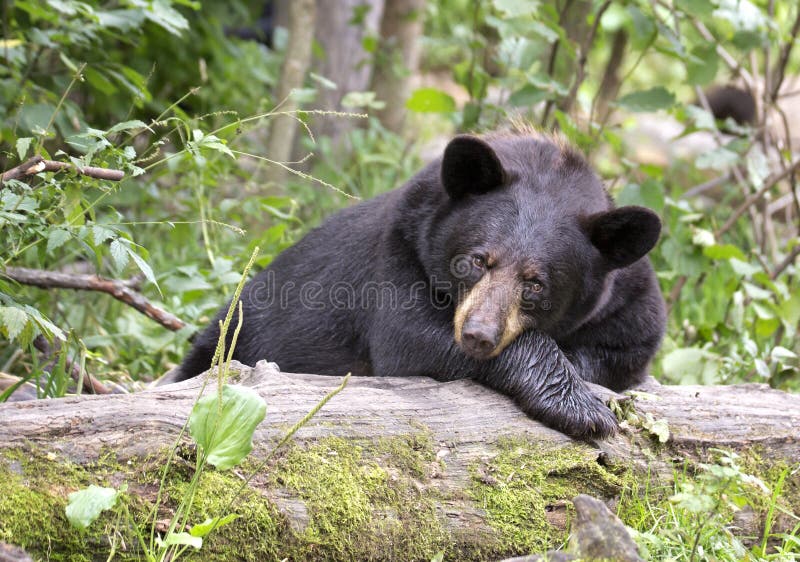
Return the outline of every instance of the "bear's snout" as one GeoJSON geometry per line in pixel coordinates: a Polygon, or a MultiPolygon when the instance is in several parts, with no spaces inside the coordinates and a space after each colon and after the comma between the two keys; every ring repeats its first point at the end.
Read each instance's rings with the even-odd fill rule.
{"type": "Polygon", "coordinates": [[[486,359],[491,357],[500,340],[500,333],[499,326],[471,320],[464,325],[461,336],[461,345],[463,350],[469,355],[477,359],[486,359]]]}

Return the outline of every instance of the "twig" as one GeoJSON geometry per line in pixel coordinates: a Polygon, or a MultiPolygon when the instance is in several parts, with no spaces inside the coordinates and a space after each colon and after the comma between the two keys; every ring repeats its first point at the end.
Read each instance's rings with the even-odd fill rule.
{"type": "Polygon", "coordinates": [[[777,100],[785,75],[785,70],[788,64],[793,47],[797,37],[800,32],[800,8],[798,8],[798,12],[790,33],[790,38],[783,46],[774,70],[773,75],[774,79],[772,83],[771,98],[773,103],[777,100]]]}
{"type": "Polygon", "coordinates": [[[776,266],[770,274],[770,279],[775,280],[783,271],[789,267],[800,254],[800,244],[797,244],[781,263],[776,266]]]}
{"type": "Polygon", "coordinates": [[[697,185],[689,189],[678,197],[680,199],[687,199],[699,195],[724,183],[730,179],[730,171],[718,177],[697,185]]]}
{"type": "MultiPolygon", "coordinates": [[[[114,392],[94,378],[88,373],[84,373],[81,378],[81,368],[68,358],[66,358],[65,365],[72,379],[77,382],[82,379],[82,386],[85,391],[95,394],[111,394],[114,392]]],[[[60,351],[60,346],[57,342],[55,347],[51,346],[45,337],[40,334],[35,337],[33,343],[34,347],[49,359],[55,354],[60,351]]]]}
{"type": "MultiPolygon", "coordinates": [[[[717,53],[720,57],[733,72],[736,75],[740,76],[751,95],[755,95],[755,91],[754,81],[752,75],[727,51],[711,33],[705,25],[698,18],[693,18],[692,22],[694,26],[704,39],[712,44],[715,44],[717,53]]],[[[660,2],[662,6],[669,7],[662,2],[660,2]]]]}
{"type": "Polygon", "coordinates": [[[45,171],[56,172],[54,171],[69,170],[74,171],[79,174],[99,179],[114,181],[121,181],[126,173],[120,170],[88,166],[79,166],[68,163],[49,160],[37,155],[31,158],[22,164],[10,169],[3,173],[0,179],[0,185],[8,180],[17,179],[25,176],[32,175],[45,171]]]}
{"type": "Polygon", "coordinates": [[[577,74],[574,82],[567,97],[563,101],[560,108],[565,114],[569,112],[577,97],[578,89],[585,79],[586,75],[586,65],[588,61],[588,53],[593,42],[603,15],[611,4],[611,0],[606,0],[601,6],[595,16],[595,20],[591,29],[580,46],[577,74]]]}
{"type": "Polygon", "coordinates": [[[786,169],[773,175],[766,179],[763,186],[756,192],[748,197],[734,212],[716,233],[717,238],[726,233],[741,216],[745,212],[753,205],[760,200],[763,195],[776,184],[787,177],[792,175],[800,166],[800,158],[794,162],[786,169]]]}
{"type": "Polygon", "coordinates": [[[19,283],[44,288],[62,288],[78,290],[87,290],[103,292],[130,306],[170,330],[177,331],[185,326],[184,322],[170,313],[152,304],[140,293],[131,288],[132,281],[110,279],[88,274],[73,274],[25,268],[9,267],[0,273],[5,276],[19,283]]]}

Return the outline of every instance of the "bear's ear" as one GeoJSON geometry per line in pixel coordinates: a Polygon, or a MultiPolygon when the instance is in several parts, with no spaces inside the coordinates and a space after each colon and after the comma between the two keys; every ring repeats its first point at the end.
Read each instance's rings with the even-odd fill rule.
{"type": "Polygon", "coordinates": [[[505,180],[505,173],[499,159],[493,149],[484,141],[476,137],[467,135],[462,135],[454,138],[445,149],[441,167],[441,179],[444,187],[451,199],[457,200],[468,194],[484,194],[502,185],[505,180]]]}
{"type": "Polygon", "coordinates": [[[628,266],[644,256],[654,247],[659,238],[661,227],[661,221],[655,213],[647,208],[635,206],[626,206],[606,212],[598,213],[589,217],[585,223],[591,242],[601,253],[612,268],[620,268],[628,266]]]}

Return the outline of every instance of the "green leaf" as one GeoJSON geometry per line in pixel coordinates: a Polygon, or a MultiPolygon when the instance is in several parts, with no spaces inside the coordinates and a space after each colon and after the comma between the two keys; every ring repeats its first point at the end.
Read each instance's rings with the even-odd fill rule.
{"type": "Polygon", "coordinates": [[[95,485],[92,485],[87,488],[68,494],[69,501],[66,507],[66,516],[72,526],[79,529],[84,529],[97,519],[103,511],[111,509],[115,506],[119,496],[119,491],[113,488],[100,487],[95,485]]]}
{"type": "Polygon", "coordinates": [[[761,271],[761,269],[759,266],[755,266],[745,261],[739,259],[735,257],[728,259],[735,273],[740,276],[749,277],[761,271]]]}
{"type": "Polygon", "coordinates": [[[736,153],[724,147],[718,147],[699,156],[695,162],[696,166],[701,169],[713,169],[721,171],[725,171],[735,164],[740,160],[740,156],[736,153]]]}
{"type": "Polygon", "coordinates": [[[141,10],[129,9],[118,9],[107,11],[99,11],[95,14],[98,19],[99,24],[104,27],[110,27],[118,29],[122,31],[129,31],[140,27],[144,20],[144,15],[141,10]]]}
{"type": "Polygon", "coordinates": [[[92,225],[91,230],[94,244],[97,246],[101,244],[107,240],[113,238],[115,234],[113,230],[102,226],[96,225],[92,225]]]}
{"type": "Polygon", "coordinates": [[[344,96],[340,102],[343,107],[350,108],[370,108],[378,110],[383,109],[386,104],[382,101],[376,99],[376,93],[371,91],[360,92],[356,91],[351,91],[344,96]]]}
{"type": "Polygon", "coordinates": [[[626,184],[622,190],[616,198],[618,205],[635,205],[647,207],[658,213],[662,212],[665,204],[664,189],[660,183],[651,179],[649,179],[640,185],[633,183],[626,184]]]}
{"type": "Polygon", "coordinates": [[[147,19],[160,26],[169,32],[180,37],[182,31],[189,29],[189,23],[183,15],[170,5],[169,0],[154,0],[148,3],[148,7],[145,12],[147,19]]]}
{"type": "Polygon", "coordinates": [[[31,143],[34,139],[31,137],[22,137],[17,139],[16,144],[16,149],[20,160],[24,160],[27,155],[31,143]]]}
{"type": "Polygon", "coordinates": [[[193,537],[205,537],[213,530],[228,524],[239,517],[237,514],[230,514],[221,518],[220,517],[208,518],[204,522],[194,525],[189,532],[193,537]]]}
{"type": "Polygon", "coordinates": [[[189,419],[190,434],[203,450],[208,462],[221,470],[226,470],[236,465],[248,455],[252,448],[252,439],[256,427],[265,417],[266,403],[254,390],[240,386],[225,384],[222,389],[221,402],[218,393],[203,397],[195,404],[189,419]]]}
{"type": "Polygon", "coordinates": [[[5,328],[8,339],[12,341],[20,334],[25,327],[28,321],[28,316],[24,310],[16,307],[2,306],[4,307],[0,307],[0,325],[4,326],[5,328]]]}
{"type": "Polygon", "coordinates": [[[158,289],[158,284],[156,280],[152,269],[148,263],[131,248],[127,246],[124,247],[128,253],[142,273],[143,273],[149,282],[153,283],[158,289]]]}
{"type": "Polygon", "coordinates": [[[664,88],[659,86],[647,90],[635,92],[626,95],[615,102],[618,106],[633,112],[652,112],[672,107],[675,103],[675,95],[664,88]]]}
{"type": "Polygon", "coordinates": [[[719,357],[715,354],[700,348],[678,348],[667,354],[662,361],[662,370],[665,376],[671,380],[685,384],[710,384],[715,382],[719,357]]]}
{"type": "Polygon", "coordinates": [[[742,260],[746,259],[744,254],[737,246],[730,244],[713,244],[703,248],[703,254],[712,259],[721,260],[735,258],[742,260]]]}
{"type": "Polygon", "coordinates": [[[414,91],[406,103],[406,108],[414,112],[447,113],[454,112],[456,108],[455,100],[451,96],[440,90],[433,88],[421,88],[414,91]]]}
{"type": "Polygon", "coordinates": [[[172,532],[167,535],[164,541],[164,545],[168,546],[171,545],[183,545],[190,546],[196,549],[201,549],[203,541],[201,537],[196,537],[184,532],[176,533],[172,532]]]}
{"type": "Polygon", "coordinates": [[[147,128],[147,125],[143,122],[139,120],[131,120],[119,123],[110,128],[107,132],[109,134],[132,129],[147,128]]]}
{"type": "Polygon", "coordinates": [[[114,239],[110,245],[110,252],[113,259],[118,270],[122,271],[127,266],[129,259],[129,250],[127,246],[122,243],[119,239],[114,239]]]}
{"type": "Polygon", "coordinates": [[[668,423],[666,419],[656,419],[650,412],[646,412],[644,421],[642,419],[642,427],[657,438],[660,443],[665,443],[669,440],[670,434],[668,423]]]}
{"type": "Polygon", "coordinates": [[[50,253],[59,248],[70,239],[70,235],[69,231],[62,229],[57,228],[50,231],[48,235],[46,251],[50,253]]]}
{"type": "Polygon", "coordinates": [[[716,76],[719,65],[719,58],[717,54],[715,44],[705,44],[695,48],[691,51],[689,60],[687,63],[687,79],[689,84],[703,86],[713,81],[716,76]]]}
{"type": "Polygon", "coordinates": [[[494,7],[499,11],[503,12],[510,17],[515,17],[535,13],[539,8],[539,2],[530,0],[493,0],[494,7]]]}

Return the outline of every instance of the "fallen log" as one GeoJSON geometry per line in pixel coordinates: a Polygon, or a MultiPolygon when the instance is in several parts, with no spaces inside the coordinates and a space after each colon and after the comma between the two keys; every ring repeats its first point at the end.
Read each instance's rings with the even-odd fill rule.
{"type": "MultiPolygon", "coordinates": [[[[626,419],[621,434],[599,443],[579,443],[528,418],[507,398],[469,380],[444,383],[418,378],[355,378],[294,436],[293,441],[250,481],[243,493],[231,500],[255,461],[234,471],[205,473],[196,500],[198,522],[227,508],[240,516],[237,521],[217,531],[197,559],[341,559],[428,560],[442,550],[448,559],[493,559],[549,550],[564,540],[573,497],[585,492],[613,504],[627,480],[648,473],[668,484],[674,460],[705,460],[709,448],[727,448],[785,464],[800,462],[800,397],[755,384],[715,387],[646,385],[630,398],[596,387],[626,419]]],[[[0,404],[0,487],[10,492],[0,499],[0,539],[38,555],[45,551],[67,553],[78,544],[89,559],[109,550],[108,523],[81,537],[67,526],[63,513],[67,493],[89,484],[117,486],[125,481],[134,500],[131,508],[146,513],[157,497],[165,456],[185,423],[203,382],[199,378],[130,395],[89,396],[0,404]]],[[[253,460],[267,456],[287,430],[342,381],[335,377],[280,373],[274,365],[261,362],[254,368],[234,364],[232,383],[253,387],[267,402],[267,417],[255,432],[253,460]]],[[[194,466],[192,446],[186,436],[165,482],[159,516],[168,520],[194,466]]],[[[135,544],[126,543],[132,558],[135,544]]]]}

